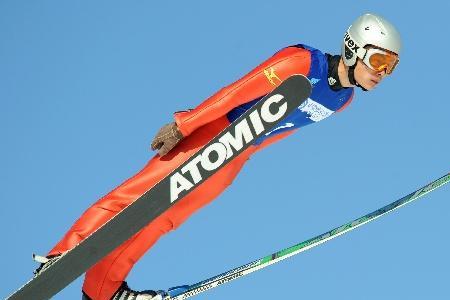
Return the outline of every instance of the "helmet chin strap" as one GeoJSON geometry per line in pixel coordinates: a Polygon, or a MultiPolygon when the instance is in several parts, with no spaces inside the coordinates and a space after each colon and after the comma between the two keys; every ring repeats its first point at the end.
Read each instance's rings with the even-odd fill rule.
{"type": "Polygon", "coordinates": [[[356,62],[354,65],[349,67],[348,72],[348,76],[349,82],[353,85],[360,87],[363,91],[369,91],[366,89],[357,82],[355,78],[354,72],[356,67],[356,62]]]}

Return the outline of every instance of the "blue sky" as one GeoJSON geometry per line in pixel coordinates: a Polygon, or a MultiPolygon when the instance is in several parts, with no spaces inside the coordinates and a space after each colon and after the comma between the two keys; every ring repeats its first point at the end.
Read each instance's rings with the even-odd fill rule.
{"type": "MultiPolygon", "coordinates": [[[[447,18],[450,5],[447,1],[409,2],[383,1],[322,2],[282,1],[167,1],[5,1],[0,1],[0,200],[0,224],[2,231],[0,296],[5,297],[29,278],[36,265],[31,261],[31,252],[45,254],[89,205],[140,169],[153,154],[149,149],[150,141],[160,126],[171,121],[173,112],[193,107],[222,87],[234,81],[281,48],[292,44],[305,43],[331,53],[338,53],[345,30],[356,17],[365,12],[376,12],[391,20],[401,32],[404,46],[398,70],[372,93],[358,91],[352,104],[345,112],[308,127],[253,157],[233,185],[216,201],[196,214],[179,229],[163,238],[136,266],[128,278],[131,287],[137,289],[165,289],[171,286],[196,282],[307,239],[378,208],[449,172],[450,160],[450,104],[447,91],[450,65],[447,18]]],[[[198,296],[197,299],[267,299],[292,297],[306,299],[447,299],[450,273],[448,229],[450,220],[450,188],[445,186],[413,204],[344,236],[274,266],[198,296]]],[[[79,299],[82,280],[78,280],[53,299],[79,299]]]]}

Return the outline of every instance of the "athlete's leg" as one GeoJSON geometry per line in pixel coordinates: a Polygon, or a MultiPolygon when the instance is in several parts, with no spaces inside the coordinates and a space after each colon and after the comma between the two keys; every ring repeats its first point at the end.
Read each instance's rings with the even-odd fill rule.
{"type": "Polygon", "coordinates": [[[214,200],[217,196],[229,186],[244,164],[250,154],[254,149],[250,148],[225,166],[215,174],[209,178],[189,194],[180,200],[159,217],[153,221],[131,239],[126,242],[103,259],[87,272],[83,288],[83,290],[92,300],[109,300],[125,279],[133,266],[148,249],[164,234],[175,229],[197,210],[214,200]]]}
{"type": "Polygon", "coordinates": [[[131,239],[119,247],[111,253],[87,272],[83,288],[83,291],[94,300],[109,300],[122,283],[134,265],[144,254],[161,236],[170,231],[175,229],[197,210],[209,203],[213,200],[231,184],[251,154],[291,134],[291,132],[287,132],[265,141],[263,144],[256,147],[252,146],[230,162],[215,174],[204,182],[160,216],[153,221],[131,239]]]}
{"type": "Polygon", "coordinates": [[[61,240],[47,255],[54,255],[59,254],[71,249],[127,206],[138,198],[185,161],[229,124],[227,119],[224,117],[199,129],[186,138],[171,152],[162,158],[157,155],[151,159],[145,167],[134,176],[129,179],[102,198],[88,209],[84,213],[74,224],[61,240]]]}

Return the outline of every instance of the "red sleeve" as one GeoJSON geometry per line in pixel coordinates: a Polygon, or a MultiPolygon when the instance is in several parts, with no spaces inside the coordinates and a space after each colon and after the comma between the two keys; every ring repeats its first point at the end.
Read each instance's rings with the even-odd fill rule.
{"type": "Polygon", "coordinates": [[[237,81],[228,86],[223,88],[192,110],[174,113],[175,120],[180,130],[184,136],[187,136],[198,128],[226,114],[235,107],[263,96],[267,94],[277,86],[281,81],[294,74],[300,74],[307,75],[310,69],[311,61],[311,53],[306,49],[294,47],[289,47],[280,51],[246,75],[237,81]]]}

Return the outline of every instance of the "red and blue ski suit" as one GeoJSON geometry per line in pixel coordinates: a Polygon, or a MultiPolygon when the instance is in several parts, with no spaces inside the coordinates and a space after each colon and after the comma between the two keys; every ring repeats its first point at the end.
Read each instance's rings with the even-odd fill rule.
{"type": "Polygon", "coordinates": [[[255,102],[267,94],[286,78],[294,74],[305,74],[313,85],[312,94],[299,108],[280,123],[270,134],[259,139],[255,143],[199,186],[184,198],[179,201],[91,268],[86,274],[83,290],[92,300],[109,300],[118,289],[136,262],[161,236],[178,227],[197,210],[209,203],[225,190],[231,183],[251,155],[270,144],[285,138],[301,127],[319,121],[344,108],[351,102],[354,88],[341,89],[336,91],[331,89],[328,83],[328,64],[325,54],[316,49],[303,45],[297,45],[282,49],[242,78],[219,91],[192,110],[175,113],[175,120],[184,138],[174,149],[164,156],[155,155],[142,170],[96,202],[80,217],[62,239],[47,255],[59,254],[71,249],[102,225],[143,194],[190,157],[245,111],[255,102]]]}

